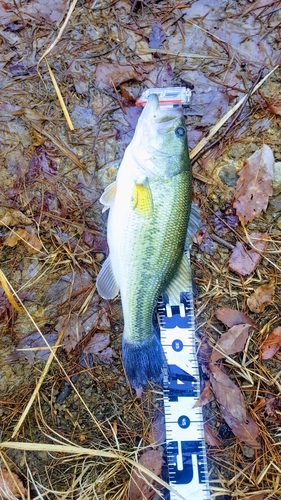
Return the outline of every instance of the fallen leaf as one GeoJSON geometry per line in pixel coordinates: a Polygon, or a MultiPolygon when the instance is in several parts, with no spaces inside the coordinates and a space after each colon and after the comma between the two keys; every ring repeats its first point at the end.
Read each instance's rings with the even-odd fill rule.
{"type": "Polygon", "coordinates": [[[110,335],[107,333],[98,333],[93,336],[93,337],[88,343],[84,349],[85,354],[97,354],[104,349],[110,344],[110,335]]]}
{"type": "Polygon", "coordinates": [[[255,328],[257,328],[257,326],[255,322],[241,311],[235,310],[227,307],[223,307],[221,308],[220,308],[215,311],[215,315],[219,321],[223,322],[226,326],[230,328],[233,326],[241,324],[247,324],[251,325],[255,328]]]}
{"type": "Polygon", "coordinates": [[[13,231],[9,233],[4,242],[4,246],[14,247],[19,243],[23,243],[26,247],[29,254],[34,254],[40,251],[42,247],[42,243],[41,242],[36,235],[34,229],[31,227],[29,231],[20,227],[17,231],[13,231]]]}
{"type": "Polygon", "coordinates": [[[251,274],[257,267],[262,258],[263,254],[266,249],[268,244],[267,240],[268,236],[266,233],[258,233],[254,232],[249,234],[249,237],[255,247],[259,252],[259,253],[252,249],[246,250],[245,245],[239,242],[237,242],[230,257],[229,266],[231,270],[243,276],[251,274]]]}
{"type": "Polygon", "coordinates": [[[257,403],[255,406],[255,411],[261,410],[261,409],[265,408],[266,414],[264,416],[268,421],[272,423],[276,423],[281,421],[281,398],[280,396],[276,396],[272,394],[266,394],[265,397],[261,398],[257,403]]]}
{"type": "Polygon", "coordinates": [[[194,408],[203,406],[207,404],[213,400],[214,398],[214,396],[209,379],[205,384],[204,388],[201,393],[197,401],[193,407],[194,408]]]}
{"type": "Polygon", "coordinates": [[[223,210],[217,210],[211,218],[212,223],[214,227],[215,232],[220,236],[222,236],[227,233],[230,229],[231,228],[235,228],[237,225],[239,221],[234,208],[230,206],[226,206],[223,210]]]}
{"type": "Polygon", "coordinates": [[[265,496],[264,498],[264,494],[255,494],[244,498],[244,500],[264,500],[265,496]]]}
{"type": "Polygon", "coordinates": [[[161,45],[164,40],[166,40],[166,35],[160,22],[157,22],[152,24],[152,29],[150,34],[149,35],[149,44],[150,48],[154,49],[158,49],[161,45]]]}
{"type": "Polygon", "coordinates": [[[214,255],[214,247],[213,242],[206,228],[206,225],[203,224],[199,231],[193,236],[192,237],[194,243],[198,244],[200,250],[210,255],[214,255]]]}
{"type": "Polygon", "coordinates": [[[5,207],[1,206],[3,207],[0,207],[0,226],[3,225],[9,226],[11,227],[17,225],[22,225],[27,226],[31,224],[32,220],[27,217],[21,212],[18,210],[13,209],[5,207]]]}
{"type": "Polygon", "coordinates": [[[211,363],[213,363],[227,355],[233,354],[242,351],[248,338],[249,332],[253,329],[252,325],[246,324],[242,324],[238,325],[235,325],[226,332],[227,333],[222,334],[220,338],[214,348],[211,357],[211,363]]]}
{"type": "Polygon", "coordinates": [[[11,305],[16,311],[21,312],[21,308],[20,307],[15,300],[12,292],[10,286],[10,284],[2,270],[0,268],[0,283],[2,288],[5,293],[8,300],[11,305]]]}
{"type": "MultiPolygon", "coordinates": [[[[152,500],[155,495],[155,491],[152,486],[159,488],[159,484],[155,481],[150,478],[149,475],[144,473],[135,467],[132,474],[130,481],[129,490],[129,500],[152,500]]],[[[160,476],[163,462],[162,455],[158,447],[157,449],[148,449],[140,456],[139,463],[158,476],[160,476]]]]}
{"type": "Polygon", "coordinates": [[[65,328],[63,339],[63,346],[67,353],[74,349],[78,343],[79,343],[83,336],[83,328],[81,316],[72,312],[66,324],[66,318],[65,316],[61,316],[58,322],[55,326],[56,331],[59,333],[61,332],[62,328],[65,328]]]}
{"type": "Polygon", "coordinates": [[[281,326],[278,326],[273,330],[263,342],[260,349],[260,357],[265,360],[270,359],[278,352],[281,346],[281,326]]]}
{"type": "Polygon", "coordinates": [[[275,293],[275,288],[274,279],[272,281],[266,284],[260,286],[255,289],[253,293],[249,296],[247,300],[247,304],[249,308],[252,312],[258,313],[263,312],[265,308],[268,304],[272,303],[275,293]]]}
{"type": "Polygon", "coordinates": [[[45,177],[47,173],[47,175],[51,176],[57,174],[57,164],[49,156],[42,146],[36,148],[34,153],[30,160],[29,164],[28,169],[25,176],[25,182],[33,182],[42,172],[45,177]]]}
{"type": "Polygon", "coordinates": [[[108,63],[104,62],[98,64],[95,75],[95,80],[97,84],[100,88],[112,88],[113,84],[117,86],[129,80],[138,80],[138,81],[143,79],[140,73],[137,73],[132,65],[122,65],[116,62],[112,62],[108,63]]]}
{"type": "Polygon", "coordinates": [[[1,499],[4,500],[14,498],[22,498],[27,495],[27,491],[19,477],[14,473],[5,469],[0,469],[0,491],[1,499]]]}
{"type": "Polygon", "coordinates": [[[208,445],[211,446],[219,448],[222,447],[222,440],[217,436],[215,434],[211,426],[208,422],[204,422],[204,430],[205,440],[208,445]]]}
{"type": "Polygon", "coordinates": [[[250,222],[260,215],[261,211],[266,209],[268,204],[268,198],[272,195],[273,191],[272,183],[274,176],[273,166],[274,164],[274,158],[272,150],[268,145],[264,145],[263,148],[257,151],[249,158],[246,161],[239,173],[239,177],[234,197],[235,199],[233,206],[235,207],[239,218],[242,223],[250,222]]]}
{"type": "MultiPolygon", "coordinates": [[[[9,362],[13,362],[19,359],[27,359],[30,364],[33,364],[36,359],[40,359],[46,361],[50,354],[50,350],[46,344],[40,333],[36,331],[25,337],[17,344],[16,348],[10,355],[7,361],[9,362]]],[[[50,346],[54,346],[56,342],[58,337],[58,333],[49,333],[44,335],[44,337],[47,341],[50,346]]]]}
{"type": "Polygon", "coordinates": [[[220,406],[221,414],[224,419],[238,440],[244,443],[250,447],[259,448],[260,446],[257,441],[258,435],[258,427],[247,410],[243,396],[240,390],[228,376],[215,364],[210,364],[210,379],[213,391],[215,395],[216,399],[220,406]]]}
{"type": "Polygon", "coordinates": [[[105,364],[110,365],[113,363],[114,358],[118,358],[118,356],[112,347],[108,347],[99,353],[98,352],[98,357],[101,363],[105,364]]]}

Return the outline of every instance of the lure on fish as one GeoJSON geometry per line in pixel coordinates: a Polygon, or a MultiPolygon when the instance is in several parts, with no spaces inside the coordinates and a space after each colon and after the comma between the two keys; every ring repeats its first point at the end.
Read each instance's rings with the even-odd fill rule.
{"type": "Polygon", "coordinates": [[[170,304],[180,304],[180,292],[188,291],[192,289],[190,266],[184,253],[184,249],[191,206],[191,171],[188,150],[186,128],[181,108],[166,107],[160,106],[157,95],[151,93],[139,119],[133,139],[127,148],[115,182],[107,187],[100,199],[105,211],[109,208],[107,235],[110,254],[101,269],[96,282],[98,292],[104,299],[113,299],[120,290],[124,321],[124,328],[122,346],[122,357],[125,370],[132,387],[138,389],[147,384],[149,380],[159,383],[161,379],[164,356],[157,329],[153,323],[153,316],[159,295],[164,293],[168,296],[170,304]]]}

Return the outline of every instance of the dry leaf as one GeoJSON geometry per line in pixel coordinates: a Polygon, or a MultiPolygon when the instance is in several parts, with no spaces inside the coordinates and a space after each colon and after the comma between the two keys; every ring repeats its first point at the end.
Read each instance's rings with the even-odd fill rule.
{"type": "Polygon", "coordinates": [[[210,446],[213,446],[218,448],[222,447],[222,440],[217,436],[215,434],[211,426],[208,422],[204,422],[204,431],[205,439],[206,443],[210,446]]]}
{"type": "Polygon", "coordinates": [[[18,242],[22,243],[26,246],[28,253],[32,254],[36,253],[40,251],[42,247],[42,243],[35,234],[34,229],[30,229],[30,232],[23,228],[19,228],[16,232],[10,232],[6,238],[4,242],[5,246],[13,247],[17,245],[18,242]]]}
{"type": "Polygon", "coordinates": [[[273,279],[271,282],[261,286],[257,287],[247,300],[247,304],[249,308],[252,312],[258,313],[263,312],[266,306],[272,302],[275,294],[275,285],[273,279]]]}
{"type": "Polygon", "coordinates": [[[11,227],[19,224],[22,225],[27,226],[31,224],[32,220],[27,217],[21,212],[18,210],[13,209],[5,207],[0,207],[0,226],[3,225],[9,226],[11,227]]]}
{"type": "Polygon", "coordinates": [[[226,333],[222,334],[216,345],[213,350],[211,357],[211,363],[213,363],[227,355],[233,354],[242,351],[248,338],[249,332],[253,329],[252,325],[246,324],[239,324],[241,325],[236,325],[229,329],[226,333]]]}
{"type": "Polygon", "coordinates": [[[258,494],[255,494],[247,497],[246,496],[244,500],[264,500],[265,498],[264,494],[256,493],[258,494]]]}
{"type": "Polygon", "coordinates": [[[274,329],[268,336],[262,344],[260,350],[260,357],[265,360],[270,359],[277,353],[281,346],[281,326],[279,326],[274,329]]]}
{"type": "Polygon", "coordinates": [[[255,322],[241,311],[235,310],[227,307],[223,307],[216,310],[215,315],[219,321],[220,321],[230,328],[233,326],[241,324],[247,324],[251,325],[255,328],[257,328],[257,326],[255,322]]]}
{"type": "Polygon", "coordinates": [[[238,440],[245,443],[247,446],[256,448],[261,447],[257,441],[258,435],[258,427],[247,410],[243,396],[240,390],[225,373],[221,371],[219,367],[213,364],[210,364],[211,373],[210,374],[210,379],[217,402],[219,403],[222,416],[238,440]]]}
{"type": "Polygon", "coordinates": [[[6,277],[2,270],[0,268],[0,283],[5,293],[8,300],[11,305],[16,311],[21,312],[21,308],[20,307],[15,300],[11,290],[9,282],[6,277]]]}
{"type": "MultiPolygon", "coordinates": [[[[71,313],[69,320],[68,320],[63,339],[64,348],[66,351],[68,353],[75,348],[78,343],[79,343],[83,336],[83,328],[81,316],[77,316],[79,314],[71,313]]],[[[66,320],[66,316],[61,316],[58,322],[55,326],[56,331],[60,333],[63,327],[65,329],[66,320]]]]}
{"type": "Polygon", "coordinates": [[[104,349],[109,346],[110,342],[110,335],[107,333],[96,333],[88,343],[84,349],[85,354],[97,354],[104,349]]]}
{"type": "Polygon", "coordinates": [[[122,83],[126,82],[129,80],[142,80],[142,76],[139,72],[138,74],[132,65],[122,65],[116,62],[112,61],[109,63],[103,62],[98,64],[95,75],[95,79],[98,84],[99,88],[104,88],[108,87],[112,88],[113,84],[118,87],[122,83]]]}
{"type": "Polygon", "coordinates": [[[201,393],[197,401],[193,407],[194,408],[203,406],[207,404],[213,400],[214,399],[213,390],[212,392],[210,381],[208,380],[205,384],[204,388],[201,393]]]}
{"type": "MultiPolygon", "coordinates": [[[[138,469],[134,468],[131,478],[129,488],[129,500],[151,500],[155,497],[155,492],[151,485],[153,485],[159,489],[159,484],[155,484],[155,481],[150,478],[148,474],[145,474],[138,469]]],[[[139,463],[145,467],[158,476],[160,476],[163,462],[162,455],[158,447],[157,449],[148,449],[140,456],[139,463]]]]}
{"type": "Polygon", "coordinates": [[[250,222],[260,215],[261,211],[266,209],[268,204],[268,198],[272,195],[273,191],[272,183],[274,176],[273,166],[274,164],[274,157],[271,148],[267,145],[263,145],[262,149],[255,152],[251,157],[247,159],[243,167],[240,171],[235,194],[235,200],[233,205],[236,209],[237,215],[242,223],[250,222]]]}
{"type": "Polygon", "coordinates": [[[233,271],[243,276],[251,274],[257,267],[262,258],[262,255],[265,251],[267,247],[267,241],[268,235],[265,233],[260,233],[254,232],[249,234],[249,237],[255,247],[259,252],[259,253],[252,249],[246,250],[245,246],[238,241],[230,257],[229,268],[233,271]]]}
{"type": "Polygon", "coordinates": [[[0,469],[0,496],[2,500],[14,498],[22,498],[27,495],[27,491],[19,477],[14,473],[5,469],[0,469]]]}

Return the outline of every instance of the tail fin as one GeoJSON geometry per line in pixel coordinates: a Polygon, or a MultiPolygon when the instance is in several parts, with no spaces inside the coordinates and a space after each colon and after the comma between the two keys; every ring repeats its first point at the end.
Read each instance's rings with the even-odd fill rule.
{"type": "Polygon", "coordinates": [[[157,330],[155,329],[154,334],[145,340],[136,342],[129,342],[123,334],[122,351],[123,363],[128,378],[132,388],[137,389],[147,385],[148,381],[152,381],[156,383],[161,383],[162,379],[162,370],[165,358],[163,350],[157,330]]]}

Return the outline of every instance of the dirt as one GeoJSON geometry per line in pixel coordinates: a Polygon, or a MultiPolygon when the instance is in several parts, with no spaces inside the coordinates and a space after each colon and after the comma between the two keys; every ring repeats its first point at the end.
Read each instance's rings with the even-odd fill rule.
{"type": "MultiPolygon", "coordinates": [[[[231,108],[280,62],[280,3],[261,0],[257,2],[195,1],[180,4],[169,0],[132,3],[126,0],[105,3],[78,1],[70,14],[70,3],[64,0],[32,1],[15,4],[11,2],[0,3],[0,17],[3,23],[0,33],[0,144],[1,166],[0,220],[1,268],[15,294],[19,312],[11,304],[11,295],[0,286],[0,319],[1,323],[0,380],[2,441],[83,446],[100,452],[97,457],[44,450],[1,449],[1,466],[17,473],[29,491],[29,498],[126,499],[132,465],[119,457],[102,456],[102,451],[115,450],[134,460],[141,448],[153,444],[154,419],[162,413],[162,390],[153,386],[138,400],[127,386],[121,359],[122,313],[119,299],[109,302],[99,298],[95,289],[95,279],[108,250],[106,242],[106,214],[102,214],[99,198],[103,190],[114,178],[141,111],[134,103],[145,88],[185,85],[192,87],[191,104],[185,111],[191,150],[231,108]],[[49,356],[43,337],[53,346],[58,341],[55,357],[21,426],[16,427],[37,386],[49,356]],[[70,131],[43,56],[47,58],[74,126],[70,131]],[[110,344],[96,351],[87,347],[94,335],[110,333],[110,344]],[[69,18],[63,31],[59,32],[68,12],[69,18]]],[[[240,223],[217,238],[217,222],[212,218],[218,210],[232,210],[238,173],[248,158],[266,143],[272,150],[275,162],[280,164],[280,66],[247,101],[239,116],[232,116],[193,161],[193,195],[202,210],[205,235],[204,244],[194,243],[191,258],[196,284],[196,335],[199,351],[209,342],[212,346],[226,328],[213,315],[217,308],[224,306],[243,311],[258,324],[245,350],[223,361],[225,371],[240,388],[253,418],[259,427],[261,449],[255,450],[238,441],[223,419],[218,402],[214,399],[204,407],[204,416],[221,443],[218,447],[207,445],[211,493],[216,500],[279,500],[281,492],[278,480],[281,466],[279,444],[280,352],[270,360],[260,360],[260,345],[270,330],[280,325],[280,273],[281,205],[277,166],[274,189],[268,207],[260,216],[244,226],[240,223]],[[229,259],[234,246],[252,231],[268,234],[268,247],[257,268],[246,277],[229,270],[229,259]],[[259,315],[249,311],[247,299],[255,289],[273,279],[275,286],[274,300],[259,315]],[[268,396],[276,402],[274,407],[268,406],[268,396]],[[253,380],[244,378],[248,368],[253,380]]],[[[208,377],[206,360],[199,356],[203,386],[208,377]]]]}

